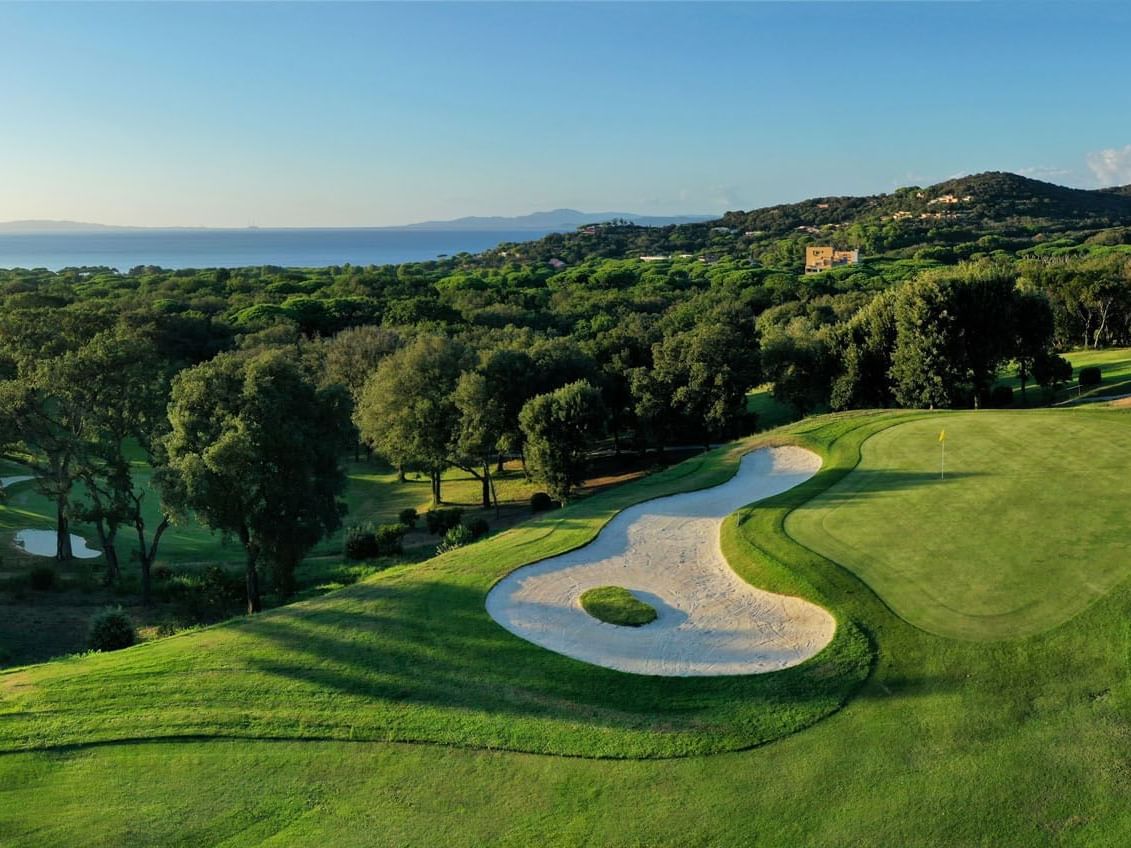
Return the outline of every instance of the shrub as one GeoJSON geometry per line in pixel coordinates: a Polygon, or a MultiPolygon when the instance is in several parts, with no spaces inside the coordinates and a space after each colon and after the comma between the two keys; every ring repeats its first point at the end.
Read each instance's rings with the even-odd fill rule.
{"type": "Polygon", "coordinates": [[[534,493],[531,497],[530,501],[531,511],[536,512],[546,511],[553,508],[554,502],[548,493],[542,491],[534,493]]]}
{"type": "Polygon", "coordinates": [[[132,646],[136,641],[136,632],[131,620],[120,607],[107,609],[100,613],[92,620],[88,638],[88,642],[91,649],[97,651],[113,651],[132,646]]]}
{"type": "Polygon", "coordinates": [[[1080,369],[1078,377],[1080,387],[1088,387],[1100,385],[1102,379],[1101,370],[1098,366],[1088,366],[1080,369]]]}
{"type": "Polygon", "coordinates": [[[207,603],[219,607],[238,602],[244,599],[246,590],[245,576],[241,574],[234,574],[217,565],[211,565],[206,568],[202,574],[201,583],[201,591],[207,603]]]}
{"type": "Polygon", "coordinates": [[[477,540],[486,535],[489,531],[489,524],[484,518],[477,518],[471,522],[467,526],[473,540],[477,540]]]}
{"type": "Polygon", "coordinates": [[[440,536],[445,534],[450,530],[460,525],[464,510],[460,508],[448,508],[446,509],[432,509],[425,513],[425,518],[427,529],[430,534],[440,536]]]}
{"type": "Polygon", "coordinates": [[[445,534],[443,540],[437,549],[437,554],[445,553],[468,544],[474,540],[470,529],[461,525],[457,525],[448,530],[445,534]]]}
{"type": "Polygon", "coordinates": [[[400,511],[398,518],[400,524],[410,529],[415,528],[419,518],[417,510],[411,507],[400,511]]]}
{"type": "Polygon", "coordinates": [[[154,580],[166,581],[172,578],[173,574],[174,573],[170,567],[163,565],[153,568],[151,574],[154,580]]]}
{"type": "Polygon", "coordinates": [[[347,531],[344,543],[344,556],[351,560],[359,560],[377,557],[377,540],[374,531],[366,526],[354,526],[347,531]]]}
{"type": "Polygon", "coordinates": [[[403,547],[403,537],[409,528],[403,524],[390,524],[377,527],[373,534],[375,542],[376,555],[384,556],[402,553],[403,547]]]}
{"type": "Polygon", "coordinates": [[[990,393],[990,406],[995,407],[1007,407],[1013,405],[1013,389],[1009,386],[999,385],[993,387],[990,393]]]}
{"type": "Polygon", "coordinates": [[[39,591],[48,591],[53,587],[56,575],[54,569],[48,566],[37,566],[30,571],[29,576],[29,582],[32,589],[39,591]]]}

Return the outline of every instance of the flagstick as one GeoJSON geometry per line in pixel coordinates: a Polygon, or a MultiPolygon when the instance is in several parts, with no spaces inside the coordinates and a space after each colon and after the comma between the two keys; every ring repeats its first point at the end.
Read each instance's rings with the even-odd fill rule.
{"type": "Polygon", "coordinates": [[[945,440],[940,442],[940,479],[945,479],[945,440]]]}

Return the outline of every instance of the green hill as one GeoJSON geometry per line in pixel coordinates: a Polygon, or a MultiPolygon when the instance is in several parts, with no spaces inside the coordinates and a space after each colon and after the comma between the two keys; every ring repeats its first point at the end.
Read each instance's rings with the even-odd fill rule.
{"type": "MultiPolygon", "coordinates": [[[[510,635],[488,620],[482,600],[495,574],[586,540],[615,509],[639,499],[725,480],[744,445],[714,453],[424,565],[398,569],[314,601],[108,655],[81,657],[0,673],[0,834],[4,845],[628,845],[870,845],[1121,846],[1131,838],[1126,802],[1126,764],[1131,755],[1131,679],[1127,674],[1127,623],[1131,616],[1131,589],[1126,580],[1095,581],[1106,564],[1058,535],[1055,566],[1038,571],[1009,551],[1020,535],[1039,534],[1059,521],[1081,526],[1089,506],[1080,476],[1128,413],[1073,409],[1031,412],[845,414],[806,420],[774,436],[819,450],[826,463],[815,479],[777,498],[742,510],[723,525],[724,552],[742,577],[768,589],[805,594],[833,610],[841,627],[831,648],[790,672],[755,677],[682,680],[617,674],[550,654],[510,635]],[[921,506],[931,492],[946,493],[948,506],[929,524],[909,521],[896,543],[927,546],[935,536],[968,537],[980,551],[980,565],[943,547],[920,569],[883,561],[834,563],[794,541],[792,512],[840,504],[846,525],[887,523],[882,500],[897,489],[921,506]],[[926,609],[958,610],[971,579],[993,579],[1023,613],[1033,598],[1089,596],[1070,618],[1046,616],[1040,633],[1019,619],[983,640],[952,639],[915,627],[926,609]],[[873,458],[946,426],[965,442],[984,443],[945,487],[927,475],[876,474],[873,458]],[[909,606],[883,572],[890,570],[924,590],[909,606]],[[746,747],[773,739],[750,750],[674,759],[639,759],[746,747]],[[981,496],[993,484],[999,521],[988,520],[981,496]],[[1020,471],[1007,439],[1031,443],[1020,471]],[[1047,431],[1066,435],[1047,446],[1036,435],[1047,431]],[[569,752],[571,758],[500,751],[569,752]],[[1051,497],[1026,498],[1035,487],[1051,497]]],[[[1131,497],[1126,457],[1107,456],[1112,508],[1131,497]]],[[[1123,522],[1108,521],[1105,555],[1119,566],[1129,541],[1123,522]]]]}

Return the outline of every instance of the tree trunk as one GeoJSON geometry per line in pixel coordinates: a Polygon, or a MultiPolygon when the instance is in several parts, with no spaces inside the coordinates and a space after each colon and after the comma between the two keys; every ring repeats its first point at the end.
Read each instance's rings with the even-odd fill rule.
{"type": "Polygon", "coordinates": [[[483,509],[490,509],[491,505],[491,482],[489,464],[485,462],[481,479],[482,490],[481,491],[483,509]]]}
{"type": "Polygon", "coordinates": [[[406,483],[406,477],[405,470],[403,464],[400,464],[397,469],[398,473],[397,482],[400,483],[406,483]]]}
{"type": "Polygon", "coordinates": [[[65,562],[74,559],[69,530],[69,520],[66,513],[66,495],[59,495],[56,500],[57,516],[57,550],[55,559],[60,562],[65,562]]]}
{"type": "Polygon", "coordinates": [[[258,547],[250,541],[250,533],[246,527],[241,527],[240,532],[240,539],[245,549],[246,555],[246,579],[247,611],[249,615],[260,612],[262,608],[257,569],[258,547]]]}
{"type": "Polygon", "coordinates": [[[441,472],[434,470],[431,473],[432,497],[434,506],[438,506],[442,504],[441,479],[441,472]]]}
{"type": "Polygon", "coordinates": [[[104,584],[108,586],[116,585],[121,578],[120,566],[114,542],[117,532],[117,527],[112,525],[108,532],[104,520],[100,518],[94,522],[100,545],[106,561],[106,572],[104,578],[104,584]]]}
{"type": "Polygon", "coordinates": [[[138,539],[138,550],[142,581],[142,595],[143,603],[148,606],[152,603],[151,592],[151,572],[156,556],[160,539],[170,523],[168,516],[163,516],[161,522],[154,533],[152,544],[146,545],[144,529],[144,520],[141,516],[140,509],[135,516],[135,527],[138,539]]]}
{"type": "Polygon", "coordinates": [[[497,456],[496,470],[496,474],[503,474],[505,469],[504,470],[504,465],[505,459],[504,454],[500,452],[497,456]]]}

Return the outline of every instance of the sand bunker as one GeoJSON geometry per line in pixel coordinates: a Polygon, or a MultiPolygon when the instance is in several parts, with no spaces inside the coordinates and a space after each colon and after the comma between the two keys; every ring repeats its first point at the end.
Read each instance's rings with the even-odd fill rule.
{"type": "MultiPolygon", "coordinates": [[[[55,531],[37,530],[21,530],[15,534],[14,543],[28,553],[37,556],[54,557],[57,549],[57,537],[55,531]]],[[[87,547],[86,539],[74,534],[70,534],[73,556],[82,559],[99,557],[102,551],[87,547]]]]}
{"type": "Polygon", "coordinates": [[[487,612],[507,630],[547,649],[597,665],[632,673],[673,676],[704,676],[770,672],[798,664],[825,648],[835,633],[835,621],[827,611],[803,599],[775,594],[752,587],[731,571],[720,549],[721,520],[741,506],[788,490],[813,476],[820,468],[819,456],[798,447],[763,448],[744,456],[734,478],[715,488],[656,499],[628,508],[614,517],[589,546],[515,570],[496,585],[487,596],[487,612]],[[658,610],[657,620],[636,629],[598,622],[583,610],[578,599],[584,590],[603,585],[620,585],[658,610]]]}

